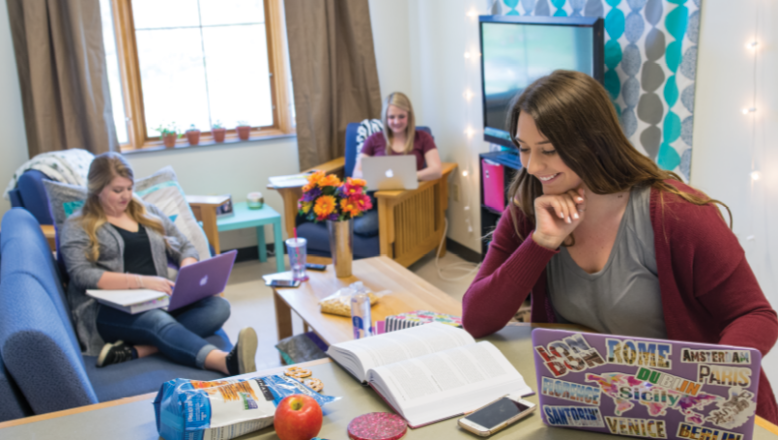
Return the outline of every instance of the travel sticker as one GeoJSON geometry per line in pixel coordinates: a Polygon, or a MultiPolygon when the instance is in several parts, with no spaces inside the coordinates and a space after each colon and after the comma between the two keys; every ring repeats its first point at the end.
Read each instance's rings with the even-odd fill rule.
{"type": "Polygon", "coordinates": [[[685,394],[696,396],[701,388],[702,384],[697,382],[692,381],[666,373],[653,370],[646,368],[640,368],[637,373],[636,377],[641,380],[650,382],[661,387],[679,392],[685,394]]]}
{"type": "Polygon", "coordinates": [[[543,358],[545,367],[556,377],[561,377],[565,375],[569,372],[578,372],[601,365],[606,363],[598,351],[589,345],[581,334],[573,334],[559,341],[554,341],[548,344],[546,349],[542,345],[534,347],[538,354],[543,358]]]}
{"type": "Polygon", "coordinates": [[[619,416],[632,409],[637,402],[646,407],[651,417],[666,416],[668,407],[684,415],[686,423],[693,423],[699,425],[703,425],[703,415],[694,411],[702,411],[708,405],[722,397],[701,392],[692,395],[669,389],[656,385],[647,380],[642,380],[633,375],[618,372],[597,374],[588,373],[585,381],[598,383],[602,392],[613,400],[615,407],[614,413],[619,416]]]}
{"type": "Polygon", "coordinates": [[[712,411],[705,420],[723,428],[730,429],[736,428],[744,424],[755,414],[756,408],[756,403],[753,399],[755,394],[739,387],[733,387],[729,389],[729,399],[722,399],[717,403],[718,409],[712,411]]]}
{"type": "Polygon", "coordinates": [[[739,433],[735,433],[717,429],[691,425],[684,423],[680,423],[678,427],[677,438],[684,439],[699,440],[703,439],[718,440],[743,440],[743,434],[739,433]]]}
{"type": "Polygon", "coordinates": [[[554,406],[544,405],[543,410],[548,424],[554,426],[583,427],[597,427],[602,428],[605,426],[599,408],[595,407],[559,406],[554,406]]]}
{"type": "Polygon", "coordinates": [[[659,438],[666,439],[665,421],[661,420],[634,418],[611,417],[605,416],[606,422],[609,429],[612,434],[628,436],[633,436],[651,438],[659,438]]]}
{"type": "Polygon", "coordinates": [[[735,386],[747,388],[751,385],[751,377],[752,372],[750,368],[744,367],[738,367],[719,365],[698,364],[698,381],[707,384],[725,386],[735,386]]]}
{"type": "Polygon", "coordinates": [[[606,338],[607,356],[608,363],[621,365],[651,367],[653,368],[672,369],[672,363],[669,357],[672,353],[672,348],[671,344],[642,341],[637,342],[627,339],[623,340],[606,338]]]}
{"type": "Polygon", "coordinates": [[[728,364],[751,364],[750,356],[750,352],[746,350],[694,350],[687,348],[683,348],[681,352],[681,362],[686,363],[728,364]]]}
{"type": "Polygon", "coordinates": [[[567,400],[578,403],[599,406],[600,402],[601,392],[600,388],[595,386],[589,386],[546,377],[542,377],[541,393],[544,395],[561,399],[567,400]]]}

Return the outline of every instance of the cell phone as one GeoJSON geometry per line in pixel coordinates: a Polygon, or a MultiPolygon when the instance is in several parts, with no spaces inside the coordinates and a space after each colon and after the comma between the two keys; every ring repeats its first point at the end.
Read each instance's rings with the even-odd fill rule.
{"type": "Polygon", "coordinates": [[[460,419],[458,422],[461,428],[483,437],[489,436],[497,432],[515,422],[531,414],[536,409],[536,404],[525,400],[514,400],[507,397],[503,397],[482,407],[460,419]]]}
{"type": "Polygon", "coordinates": [[[325,271],[326,269],[326,265],[310,263],[306,263],[306,269],[310,270],[319,271],[325,271]]]}
{"type": "Polygon", "coordinates": [[[272,287],[287,287],[294,288],[299,287],[301,283],[300,280],[278,279],[273,279],[265,284],[272,287]]]}

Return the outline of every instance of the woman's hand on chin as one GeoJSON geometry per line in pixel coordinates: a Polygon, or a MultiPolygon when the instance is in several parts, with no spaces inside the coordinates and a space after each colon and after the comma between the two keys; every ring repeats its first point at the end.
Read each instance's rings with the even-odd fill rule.
{"type": "Polygon", "coordinates": [[[553,250],[557,249],[584,219],[585,209],[585,191],[580,188],[575,190],[571,190],[559,195],[544,195],[536,198],[534,203],[535,217],[535,230],[532,236],[533,240],[540,246],[553,250]]]}

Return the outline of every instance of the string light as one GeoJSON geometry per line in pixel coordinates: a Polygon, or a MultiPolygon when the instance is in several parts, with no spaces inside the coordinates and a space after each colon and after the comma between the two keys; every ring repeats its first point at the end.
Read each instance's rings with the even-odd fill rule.
{"type": "Polygon", "coordinates": [[[462,170],[462,175],[463,177],[467,177],[469,174],[470,173],[466,170],[464,170],[463,172],[462,170]]]}
{"type": "Polygon", "coordinates": [[[467,88],[463,94],[463,95],[468,104],[473,97],[475,95],[468,89],[467,88]]]}
{"type": "Polygon", "coordinates": [[[750,107],[752,108],[746,108],[742,109],[742,114],[747,115],[747,114],[756,112],[756,108],[754,107],[750,107]]]}
{"type": "Polygon", "coordinates": [[[475,132],[472,127],[468,126],[468,127],[465,131],[466,136],[467,134],[468,139],[471,139],[475,133],[475,132]]]}
{"type": "Polygon", "coordinates": [[[752,179],[752,180],[757,181],[761,179],[761,173],[757,170],[750,172],[750,175],[752,179]]]}
{"type": "Polygon", "coordinates": [[[465,52],[464,55],[465,58],[468,59],[471,57],[471,56],[470,52],[465,52]]]}
{"type": "Polygon", "coordinates": [[[758,47],[758,42],[756,41],[752,41],[748,43],[747,42],[746,47],[749,49],[756,50],[757,45],[758,47]]]}
{"type": "Polygon", "coordinates": [[[472,19],[475,19],[478,15],[478,13],[476,9],[475,8],[471,8],[466,15],[472,19]]]}

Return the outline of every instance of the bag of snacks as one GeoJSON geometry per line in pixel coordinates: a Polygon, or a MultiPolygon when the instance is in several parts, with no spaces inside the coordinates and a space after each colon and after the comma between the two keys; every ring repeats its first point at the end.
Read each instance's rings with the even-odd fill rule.
{"type": "Polygon", "coordinates": [[[276,375],[244,379],[229,379],[213,381],[202,381],[183,379],[174,379],[163,384],[154,401],[156,422],[159,435],[167,440],[228,440],[266,427],[272,424],[276,407],[283,398],[295,394],[305,394],[315,399],[320,406],[341,398],[321,395],[294,378],[276,375]]]}
{"type": "Polygon", "coordinates": [[[370,299],[371,307],[378,302],[379,296],[365,287],[361,281],[358,281],[345,288],[341,288],[333,294],[319,301],[320,309],[321,313],[325,313],[343,316],[347,317],[351,317],[351,296],[356,293],[363,291],[367,294],[370,299]]]}

